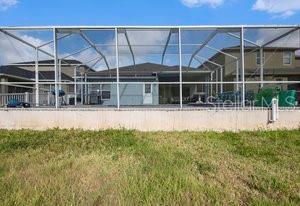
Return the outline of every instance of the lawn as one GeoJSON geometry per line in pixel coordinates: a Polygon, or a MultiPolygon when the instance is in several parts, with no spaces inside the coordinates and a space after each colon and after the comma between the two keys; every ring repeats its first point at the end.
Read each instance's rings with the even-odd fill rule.
{"type": "Polygon", "coordinates": [[[123,130],[92,131],[66,130],[33,131],[29,130],[15,131],[0,130],[0,199],[1,205],[156,205],[160,204],[171,205],[300,205],[300,130],[290,131],[255,132],[225,133],[203,132],[143,132],[123,130]]]}

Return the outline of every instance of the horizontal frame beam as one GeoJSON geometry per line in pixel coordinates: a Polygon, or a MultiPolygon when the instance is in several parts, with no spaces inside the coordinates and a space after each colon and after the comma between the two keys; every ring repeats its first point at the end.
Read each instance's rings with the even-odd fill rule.
{"type": "MultiPolygon", "coordinates": [[[[260,83],[269,84],[300,84],[300,81],[245,81],[245,84],[257,84],[259,85],[260,83]]],[[[159,85],[160,84],[164,85],[173,84],[180,84],[180,82],[151,82],[147,81],[139,82],[130,82],[120,81],[119,84],[138,84],[136,85],[148,83],[159,85]]],[[[4,85],[9,83],[14,84],[32,85],[36,83],[34,82],[0,82],[0,85],[4,85]]],[[[87,82],[83,84],[87,84],[90,85],[97,84],[117,84],[117,82],[113,82],[115,81],[111,82],[87,82]]],[[[67,82],[61,81],[63,82],[57,82],[57,84],[69,85],[73,85],[75,84],[80,85],[83,83],[81,82],[67,82]]],[[[221,83],[224,84],[242,84],[242,81],[225,81],[221,83]]],[[[209,82],[182,82],[182,84],[206,84],[209,82]]],[[[41,81],[37,84],[46,85],[53,85],[55,84],[54,80],[53,82],[41,82],[41,81]]],[[[219,83],[221,82],[212,82],[214,84],[219,83]]],[[[203,73],[205,74],[212,73],[210,72],[206,72],[208,73],[203,73]]]]}
{"type": "Polygon", "coordinates": [[[120,29],[124,28],[131,29],[170,29],[172,28],[177,29],[181,28],[182,29],[207,29],[228,28],[239,28],[244,27],[245,29],[250,28],[282,28],[288,28],[299,27],[300,25],[300,24],[294,24],[286,25],[278,24],[274,24],[272,25],[199,25],[187,26],[183,25],[175,26],[171,25],[165,26],[138,26],[140,25],[132,26],[127,25],[103,26],[99,25],[89,26],[84,25],[74,26],[59,26],[61,25],[53,26],[1,26],[0,29],[9,30],[49,30],[54,28],[59,29],[97,29],[110,30],[114,30],[115,28],[120,29]]]}

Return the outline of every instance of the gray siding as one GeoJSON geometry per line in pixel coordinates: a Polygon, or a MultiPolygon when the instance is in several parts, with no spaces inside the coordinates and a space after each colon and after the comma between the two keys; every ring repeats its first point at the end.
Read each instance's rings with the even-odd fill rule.
{"type": "MultiPolygon", "coordinates": [[[[143,84],[121,84],[120,87],[120,105],[126,106],[130,106],[143,105],[143,84]]],[[[111,85],[104,85],[102,86],[102,90],[106,90],[111,92],[110,95],[110,99],[108,100],[103,100],[103,105],[110,106],[116,106],[117,104],[117,85],[113,84],[111,85]]],[[[158,105],[159,103],[159,91],[158,87],[160,87],[156,84],[152,84],[152,90],[153,104],[151,105],[158,105]]]]}

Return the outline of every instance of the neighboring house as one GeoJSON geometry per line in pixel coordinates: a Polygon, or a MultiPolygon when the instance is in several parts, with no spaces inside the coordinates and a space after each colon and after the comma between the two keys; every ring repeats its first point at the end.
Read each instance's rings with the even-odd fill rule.
{"type": "MultiPolygon", "coordinates": [[[[1,94],[8,93],[15,93],[34,92],[35,72],[35,62],[21,62],[13,64],[4,66],[0,66],[0,78],[1,82],[34,82],[31,84],[27,84],[22,87],[18,85],[19,86],[7,85],[1,85],[1,94]]],[[[39,66],[39,82],[54,82],[54,60],[43,60],[38,62],[39,66]]],[[[74,60],[65,60],[61,62],[61,72],[62,70],[61,78],[62,82],[72,82],[74,75],[74,68],[77,66],[82,64],[81,62],[74,60]]],[[[63,90],[67,93],[74,92],[74,85],[61,85],[62,90],[63,90]]],[[[50,92],[53,86],[48,85],[44,85],[40,84],[40,92],[50,92]]],[[[81,66],[80,69],[84,71],[91,70],[91,69],[85,66],[81,66]]]]}
{"type": "MultiPolygon", "coordinates": [[[[0,66],[0,76],[1,82],[32,82],[32,84],[25,84],[23,85],[19,84],[14,86],[13,84],[7,85],[1,85],[1,92],[2,94],[9,93],[15,93],[34,92],[34,88],[33,90],[35,79],[35,72],[17,67],[18,66],[0,66]]],[[[40,71],[39,74],[39,81],[42,82],[53,82],[54,78],[54,71],[40,71]]],[[[73,78],[70,77],[63,73],[62,74],[62,81],[67,82],[72,82],[73,78]]],[[[49,85],[40,85],[40,88],[41,92],[44,91],[50,91],[49,85]]],[[[74,88],[69,88],[64,86],[67,92],[68,90],[68,92],[74,88]]]]}
{"type": "MultiPolygon", "coordinates": [[[[179,82],[179,66],[168,66],[150,63],[133,65],[119,68],[120,86],[120,105],[147,105],[170,104],[178,104],[180,91],[179,82]],[[129,83],[131,82],[138,82],[136,83],[129,83]]],[[[101,85],[97,84],[89,86],[88,91],[90,98],[88,101],[92,104],[116,105],[117,103],[116,69],[107,70],[96,72],[91,72],[87,74],[87,82],[108,82],[101,85]],[[111,82],[115,82],[112,85],[111,82]]],[[[183,67],[182,70],[182,77],[183,81],[205,81],[210,72],[206,71],[200,71],[200,69],[183,67]]],[[[205,88],[194,85],[183,85],[183,99],[188,102],[191,98],[195,97],[198,100],[200,96],[206,94],[205,88]]]]}
{"type": "MultiPolygon", "coordinates": [[[[300,57],[296,56],[296,52],[300,48],[267,47],[263,48],[264,72],[264,81],[300,81],[300,57]]],[[[229,54],[238,58],[240,57],[240,47],[233,47],[229,48],[226,48],[212,57],[211,56],[210,60],[224,66],[223,77],[224,75],[224,81],[236,81],[236,75],[237,67],[236,60],[228,55],[223,54],[222,52],[229,54]]],[[[260,52],[259,48],[255,47],[245,47],[245,81],[260,81],[260,52]]],[[[248,91],[251,90],[255,92],[259,91],[260,85],[258,84],[247,84],[246,87],[248,91]]],[[[281,85],[285,89],[294,89],[300,91],[300,84],[295,84],[293,85],[281,85]]],[[[235,87],[232,85],[224,85],[225,91],[233,91],[235,87]]],[[[199,68],[204,68],[204,65],[212,65],[208,61],[203,64],[199,68]]]]}
{"type": "MultiPolygon", "coordinates": [[[[180,74],[178,65],[173,66],[169,66],[151,63],[145,63],[141,64],[119,67],[119,72],[120,88],[119,92],[120,98],[120,105],[124,106],[145,105],[174,104],[179,104],[180,98],[180,74]]],[[[77,102],[87,104],[106,105],[117,106],[117,79],[116,68],[99,71],[95,71],[86,66],[82,66],[81,62],[73,60],[66,60],[60,63],[62,74],[62,82],[73,82],[75,67],[81,65],[76,74],[77,88],[77,102]],[[84,85],[84,81],[88,81],[89,85],[84,85]],[[95,85],[90,83],[95,81],[95,85]]],[[[223,76],[223,81],[228,81],[232,82],[236,81],[236,70],[241,68],[236,59],[240,57],[240,47],[231,47],[224,49],[196,68],[182,67],[182,82],[201,82],[220,81],[220,77],[223,76]],[[211,61],[223,66],[223,75],[220,74],[221,69],[211,61]],[[212,71],[215,71],[215,73],[212,80],[212,71]]],[[[282,81],[300,81],[300,58],[296,54],[297,48],[278,48],[266,47],[263,49],[264,71],[264,81],[282,81]]],[[[10,93],[22,93],[27,92],[34,93],[35,81],[35,62],[24,62],[0,67],[0,80],[3,82],[32,82],[32,84],[20,86],[8,85],[1,85],[1,94],[10,93]]],[[[196,101],[200,99],[204,101],[209,95],[217,93],[221,91],[221,87],[216,85],[182,84],[182,95],[184,103],[196,101]]],[[[254,47],[245,47],[245,81],[260,81],[260,53],[258,48],[254,47]]],[[[53,60],[46,60],[44,61],[39,61],[39,82],[54,82],[54,71],[53,60]]],[[[246,84],[246,90],[257,93],[260,88],[260,84],[246,84]]],[[[300,92],[300,84],[278,85],[275,86],[280,86],[284,89],[294,89],[300,92]]],[[[67,93],[74,93],[74,84],[62,85],[62,89],[67,93]]],[[[235,84],[223,84],[223,92],[235,91],[235,84]]],[[[52,89],[47,85],[40,85],[40,92],[48,92],[52,89]]]]}
{"type": "MultiPolygon", "coordinates": [[[[86,70],[90,69],[89,67],[82,65],[83,64],[79,61],[75,60],[64,60],[60,62],[60,60],[58,60],[58,66],[61,65],[62,69],[62,73],[66,74],[67,76],[72,77],[74,76],[74,68],[79,65],[86,70]]],[[[39,66],[39,71],[54,71],[54,60],[41,60],[38,62],[39,66]]],[[[31,71],[35,71],[35,62],[33,61],[29,62],[21,62],[13,64],[14,65],[19,67],[20,68],[31,71]]]]}

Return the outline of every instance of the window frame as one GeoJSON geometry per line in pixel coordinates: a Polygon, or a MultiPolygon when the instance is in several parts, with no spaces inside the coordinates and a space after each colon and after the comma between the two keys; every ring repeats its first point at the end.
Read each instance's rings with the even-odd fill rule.
{"type": "Polygon", "coordinates": [[[145,83],[144,86],[143,90],[144,89],[143,93],[146,95],[147,94],[152,94],[152,84],[148,83],[145,83]],[[150,87],[150,92],[146,92],[146,91],[148,85],[150,86],[149,89],[150,87]]]}
{"type": "Polygon", "coordinates": [[[284,51],[283,54],[283,65],[287,65],[287,66],[292,64],[292,58],[293,56],[291,51],[284,51]],[[286,61],[288,58],[289,62],[290,63],[285,63],[285,59],[286,61]],[[289,57],[286,56],[286,54],[289,54],[289,57]]]}
{"type": "Polygon", "coordinates": [[[195,91],[196,93],[200,93],[204,92],[205,88],[204,90],[204,85],[202,84],[197,84],[196,87],[195,91]]]}
{"type": "Polygon", "coordinates": [[[111,100],[111,91],[109,90],[101,90],[101,100],[108,101],[106,100],[111,100]],[[109,94],[109,98],[103,98],[103,92],[108,92],[109,94]]]}

